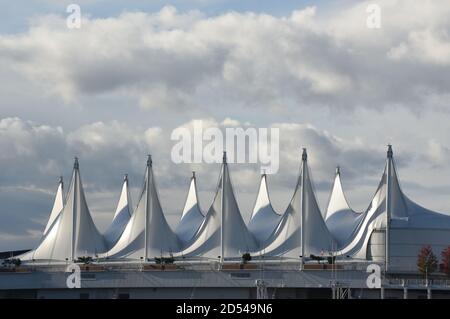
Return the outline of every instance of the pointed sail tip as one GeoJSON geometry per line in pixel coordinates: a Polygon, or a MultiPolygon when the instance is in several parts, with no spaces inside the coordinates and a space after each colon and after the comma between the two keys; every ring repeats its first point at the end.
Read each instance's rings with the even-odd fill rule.
{"type": "Polygon", "coordinates": [[[305,161],[307,160],[307,152],[306,148],[302,148],[302,160],[305,161]]]}
{"type": "Polygon", "coordinates": [[[78,171],[79,167],[78,157],[75,157],[74,160],[74,169],[77,169],[78,171]]]}
{"type": "Polygon", "coordinates": [[[63,176],[59,176],[59,184],[62,184],[63,182],[63,176]]]}
{"type": "Polygon", "coordinates": [[[336,175],[340,175],[340,167],[339,164],[336,168],[336,175]]]}
{"type": "Polygon", "coordinates": [[[128,174],[124,174],[124,181],[128,181],[128,174]]]}
{"type": "Polygon", "coordinates": [[[227,155],[225,150],[223,153],[223,163],[227,163],[227,155]]]}
{"type": "Polygon", "coordinates": [[[196,179],[194,178],[196,178],[195,171],[192,171],[192,178],[196,179]]]}
{"type": "Polygon", "coordinates": [[[152,158],[150,154],[148,156],[147,162],[147,166],[150,167],[152,166],[152,158]]]}
{"type": "Polygon", "coordinates": [[[387,155],[388,158],[393,158],[393,154],[392,145],[390,144],[386,145],[388,146],[387,155]]]}

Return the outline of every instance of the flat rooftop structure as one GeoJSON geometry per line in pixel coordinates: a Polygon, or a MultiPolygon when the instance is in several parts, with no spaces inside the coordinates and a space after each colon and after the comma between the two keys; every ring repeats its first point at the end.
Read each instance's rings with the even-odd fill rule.
{"type": "Polygon", "coordinates": [[[432,291],[435,297],[450,298],[450,280],[443,277],[430,277],[429,281],[420,276],[409,274],[397,274],[381,275],[381,288],[370,289],[367,285],[368,273],[365,265],[352,263],[333,268],[325,264],[308,264],[300,271],[300,263],[268,264],[263,265],[230,263],[221,265],[217,263],[189,264],[169,264],[165,265],[128,263],[114,264],[80,264],[80,288],[68,288],[67,281],[71,273],[66,271],[66,265],[60,265],[16,267],[15,271],[0,271],[0,297],[29,298],[176,298],[257,298],[257,289],[264,289],[266,298],[331,298],[334,290],[347,291],[347,298],[377,298],[393,296],[400,299],[408,289],[410,298],[422,298],[432,291]]]}

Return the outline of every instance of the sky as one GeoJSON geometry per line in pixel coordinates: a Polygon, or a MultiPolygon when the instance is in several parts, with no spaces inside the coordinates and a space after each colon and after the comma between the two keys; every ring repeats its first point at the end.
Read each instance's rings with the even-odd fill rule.
{"type": "MultiPolygon", "coordinates": [[[[180,217],[192,169],[197,172],[201,206],[206,211],[212,200],[220,168],[219,164],[176,164],[171,161],[171,150],[174,144],[170,137],[174,129],[182,127],[191,129],[198,120],[208,127],[278,128],[280,132],[280,170],[267,178],[274,208],[282,214],[292,194],[299,170],[302,147],[306,147],[320,207],[325,210],[336,165],[340,165],[344,187],[351,206],[362,212],[370,201],[384,169],[387,144],[392,143],[402,190],[416,202],[432,210],[450,214],[450,104],[450,2],[445,0],[309,1],[240,1],[212,0],[162,1],[78,0],[82,15],[81,28],[67,28],[67,5],[76,1],[37,0],[1,1],[0,23],[0,250],[31,248],[38,243],[50,212],[59,177],[63,175],[67,185],[70,179],[74,156],[78,156],[89,208],[99,229],[105,230],[112,218],[125,172],[129,174],[134,204],[142,184],[147,154],[151,153],[163,208],[172,228],[180,217]],[[380,8],[380,28],[367,28],[368,7],[372,3],[380,8]]],[[[244,220],[248,220],[257,193],[260,170],[256,164],[230,164],[232,180],[244,220]]]]}

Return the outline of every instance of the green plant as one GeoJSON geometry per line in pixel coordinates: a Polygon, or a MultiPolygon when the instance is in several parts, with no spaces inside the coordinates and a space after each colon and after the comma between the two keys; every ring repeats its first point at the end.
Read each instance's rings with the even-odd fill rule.
{"type": "Polygon", "coordinates": [[[242,262],[245,264],[252,260],[252,258],[250,254],[251,253],[244,253],[242,256],[242,262]]]}
{"type": "Polygon", "coordinates": [[[93,261],[92,257],[88,256],[82,256],[77,258],[76,262],[87,264],[91,263],[93,261]]]}
{"type": "Polygon", "coordinates": [[[172,264],[176,261],[175,260],[172,256],[170,257],[155,257],[154,260],[155,258],[155,263],[158,264],[172,264]]]}
{"type": "Polygon", "coordinates": [[[3,265],[7,266],[10,265],[14,265],[15,267],[19,267],[21,264],[21,260],[18,258],[11,258],[7,259],[3,261],[3,265]]]}
{"type": "Polygon", "coordinates": [[[324,257],[318,256],[311,254],[310,253],[310,258],[311,260],[315,260],[316,261],[320,264],[321,261],[324,260],[324,257]]]}

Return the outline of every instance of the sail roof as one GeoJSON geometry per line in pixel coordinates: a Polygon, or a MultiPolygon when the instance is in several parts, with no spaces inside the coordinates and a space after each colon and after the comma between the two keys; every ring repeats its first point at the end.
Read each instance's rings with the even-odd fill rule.
{"type": "Polygon", "coordinates": [[[334,181],[326,212],[325,219],[326,224],[330,232],[337,242],[338,246],[341,247],[348,242],[352,234],[358,226],[364,215],[361,213],[355,212],[349,205],[343,190],[340,173],[340,168],[337,167],[334,181]]]}
{"type": "Polygon", "coordinates": [[[37,248],[31,252],[27,256],[23,256],[22,259],[47,260],[53,260],[57,261],[72,260],[87,256],[94,257],[98,254],[104,252],[106,249],[103,238],[97,229],[91,216],[85,197],[80,175],[78,159],[75,158],[73,173],[65,204],[61,212],[53,222],[47,232],[42,238],[37,248]]]}
{"type": "Polygon", "coordinates": [[[51,227],[51,226],[62,210],[64,205],[63,183],[63,179],[64,178],[60,177],[56,194],[50,215],[43,233],[43,235],[47,234],[47,233],[51,227]]]}
{"type": "Polygon", "coordinates": [[[107,230],[105,231],[104,236],[106,244],[110,249],[117,242],[124,230],[132,214],[132,210],[131,201],[128,184],[128,176],[125,174],[123,183],[119,200],[114,214],[113,219],[107,230]]]}
{"type": "Polygon", "coordinates": [[[218,258],[222,261],[228,259],[241,258],[244,253],[254,251],[258,249],[258,245],[256,240],[248,230],[241,215],[235,196],[226,160],[226,153],[224,153],[224,159],[218,184],[212,205],[208,211],[202,224],[188,247],[181,251],[179,255],[186,256],[195,256],[214,259],[218,258]]]}
{"type": "Polygon", "coordinates": [[[417,204],[408,198],[402,191],[397,173],[392,148],[389,144],[388,148],[386,165],[378,187],[367,209],[364,213],[358,226],[352,235],[349,243],[339,250],[338,254],[364,259],[366,258],[367,245],[373,230],[378,229],[386,229],[387,221],[388,217],[390,228],[405,228],[450,229],[450,216],[428,210],[417,204]]]}
{"type": "Polygon", "coordinates": [[[319,255],[331,251],[335,242],[329,232],[324,221],[316,199],[307,162],[307,154],[305,148],[302,155],[302,168],[295,189],[294,194],[274,233],[273,233],[266,246],[259,252],[267,256],[297,259],[300,257],[310,257],[310,255],[319,255]]]}
{"type": "Polygon", "coordinates": [[[258,192],[252,214],[251,218],[248,224],[248,228],[250,232],[254,235],[255,239],[261,244],[266,242],[275,230],[276,227],[280,221],[281,215],[277,214],[273,208],[270,199],[267,186],[267,178],[266,174],[262,174],[261,178],[258,192]]]}
{"type": "Polygon", "coordinates": [[[139,259],[147,260],[162,256],[167,256],[180,249],[180,244],[178,239],[168,224],[165,217],[162,209],[157,191],[152,165],[151,157],[149,156],[147,164],[143,188],[136,209],[127,224],[122,234],[116,244],[106,253],[101,256],[114,259],[118,258],[139,259]]]}
{"type": "Polygon", "coordinates": [[[194,171],[191,178],[189,190],[186,199],[181,218],[175,230],[175,232],[183,245],[186,245],[194,236],[201,225],[204,219],[204,215],[201,211],[198,199],[195,173],[194,171]]]}

